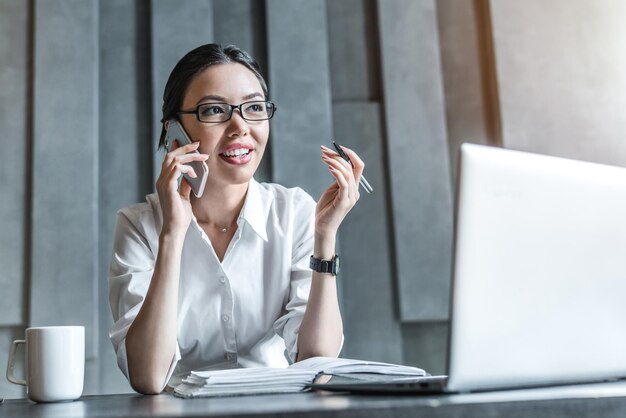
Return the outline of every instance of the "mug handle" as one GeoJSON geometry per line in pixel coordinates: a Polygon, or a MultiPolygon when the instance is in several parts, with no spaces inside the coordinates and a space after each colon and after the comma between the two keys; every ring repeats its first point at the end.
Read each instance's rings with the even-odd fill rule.
{"type": "Polygon", "coordinates": [[[26,386],[27,384],[26,380],[20,379],[15,378],[14,373],[14,369],[15,355],[17,348],[19,344],[25,344],[25,340],[16,340],[13,341],[8,361],[7,368],[6,376],[8,380],[12,383],[20,385],[26,386]]]}

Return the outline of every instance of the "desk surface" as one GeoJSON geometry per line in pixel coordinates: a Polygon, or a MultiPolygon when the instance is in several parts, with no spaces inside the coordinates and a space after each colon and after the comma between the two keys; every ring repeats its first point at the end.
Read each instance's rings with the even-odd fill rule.
{"type": "Polygon", "coordinates": [[[46,404],[36,404],[26,400],[6,400],[0,407],[0,417],[20,418],[25,417],[112,417],[252,417],[256,418],[269,417],[299,418],[316,417],[448,417],[453,418],[470,416],[491,417],[568,417],[617,417],[622,418],[626,416],[626,382],[600,384],[467,394],[424,396],[373,396],[321,393],[309,393],[193,399],[180,399],[168,394],[153,396],[144,396],[133,394],[87,396],[73,402],[46,404]]]}

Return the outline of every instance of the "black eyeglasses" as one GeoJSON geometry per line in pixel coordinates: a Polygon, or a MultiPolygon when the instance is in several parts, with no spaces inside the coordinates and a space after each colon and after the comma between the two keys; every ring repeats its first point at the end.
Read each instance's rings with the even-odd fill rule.
{"type": "Polygon", "coordinates": [[[274,103],[269,101],[250,101],[238,105],[234,105],[226,103],[203,103],[198,105],[195,110],[181,110],[176,114],[195,114],[199,122],[210,123],[218,123],[225,122],[231,119],[234,109],[238,109],[242,118],[248,121],[259,121],[271,119],[277,109],[274,103]]]}

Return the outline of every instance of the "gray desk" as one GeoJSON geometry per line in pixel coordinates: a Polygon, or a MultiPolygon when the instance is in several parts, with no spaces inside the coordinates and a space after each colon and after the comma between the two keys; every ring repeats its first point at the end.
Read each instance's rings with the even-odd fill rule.
{"type": "Polygon", "coordinates": [[[37,404],[24,400],[6,400],[0,407],[0,417],[22,418],[83,417],[250,417],[258,418],[267,417],[301,418],[314,417],[431,417],[435,418],[484,417],[529,418],[542,417],[561,418],[584,417],[621,418],[626,417],[626,381],[604,384],[470,394],[429,396],[370,396],[318,393],[309,393],[182,400],[168,394],[145,396],[130,394],[116,395],[86,396],[75,402],[48,404],[37,404]]]}

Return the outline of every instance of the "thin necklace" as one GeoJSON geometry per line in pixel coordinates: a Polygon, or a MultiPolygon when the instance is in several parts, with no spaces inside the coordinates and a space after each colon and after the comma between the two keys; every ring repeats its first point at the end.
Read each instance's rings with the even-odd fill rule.
{"type": "Polygon", "coordinates": [[[215,227],[221,232],[225,234],[226,233],[230,230],[232,226],[231,225],[233,224],[226,226],[222,226],[216,225],[215,227]]]}
{"type": "MultiPolygon", "coordinates": [[[[226,233],[230,230],[230,226],[225,226],[213,225],[214,228],[225,234],[226,233]]],[[[198,221],[198,223],[208,224],[206,222],[202,222],[198,221]]]]}

